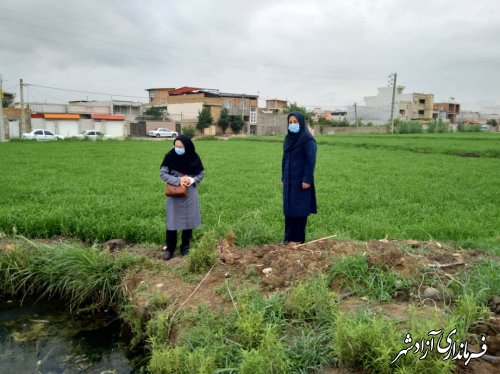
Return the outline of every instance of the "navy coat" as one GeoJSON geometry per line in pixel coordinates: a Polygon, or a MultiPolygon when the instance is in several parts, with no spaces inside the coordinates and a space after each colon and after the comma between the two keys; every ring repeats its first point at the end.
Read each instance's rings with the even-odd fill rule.
{"type": "Polygon", "coordinates": [[[284,149],[282,161],[283,204],[284,215],[291,217],[303,217],[317,213],[317,209],[314,178],[314,173],[316,158],[316,142],[306,127],[304,118],[300,112],[292,112],[289,116],[293,115],[298,119],[300,126],[300,131],[296,134],[288,133],[284,143],[284,149]],[[303,182],[307,183],[311,185],[309,189],[303,190],[301,186],[303,182]]]}

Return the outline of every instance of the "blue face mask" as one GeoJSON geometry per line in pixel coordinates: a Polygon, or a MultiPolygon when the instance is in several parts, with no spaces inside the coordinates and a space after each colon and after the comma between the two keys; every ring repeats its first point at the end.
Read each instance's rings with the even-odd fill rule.
{"type": "Polygon", "coordinates": [[[298,133],[300,130],[300,125],[297,123],[290,123],[288,126],[288,130],[293,133],[298,133]]]}
{"type": "Polygon", "coordinates": [[[178,147],[174,147],[175,151],[177,155],[181,155],[185,154],[185,148],[178,147]]]}

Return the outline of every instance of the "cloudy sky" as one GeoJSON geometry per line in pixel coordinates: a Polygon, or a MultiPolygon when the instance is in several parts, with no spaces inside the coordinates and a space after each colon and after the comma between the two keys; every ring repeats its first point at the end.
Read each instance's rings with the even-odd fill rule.
{"type": "Polygon", "coordinates": [[[49,89],[42,86],[110,94],[116,99],[147,100],[145,88],[191,86],[220,89],[225,92],[257,94],[262,98],[288,99],[310,107],[338,108],[355,103],[362,104],[364,96],[375,95],[377,87],[387,86],[389,73],[398,72],[398,84],[406,86],[405,92],[435,93],[435,101],[447,101],[451,96],[466,109],[478,110],[485,106],[500,106],[500,1],[496,0],[334,0],[300,1],[181,0],[107,0],[1,0],[0,5],[0,71],[6,91],[18,92],[19,78],[32,85],[26,90],[30,101],[62,102],[80,99],[109,99],[109,96],[49,89]]]}

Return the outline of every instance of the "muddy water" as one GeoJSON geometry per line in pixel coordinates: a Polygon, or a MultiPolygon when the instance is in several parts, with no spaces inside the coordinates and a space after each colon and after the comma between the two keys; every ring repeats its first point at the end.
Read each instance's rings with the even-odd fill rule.
{"type": "Polygon", "coordinates": [[[130,354],[127,350],[127,340],[122,332],[120,321],[106,313],[99,315],[90,315],[83,317],[72,316],[55,303],[34,303],[25,300],[22,304],[18,301],[0,299],[0,374],[23,373],[94,373],[98,374],[127,373],[133,373],[134,371],[128,358],[130,354]]]}

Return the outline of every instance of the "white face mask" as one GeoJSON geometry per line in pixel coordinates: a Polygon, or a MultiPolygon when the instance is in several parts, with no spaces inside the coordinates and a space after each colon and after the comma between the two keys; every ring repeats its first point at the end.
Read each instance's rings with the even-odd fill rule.
{"type": "Polygon", "coordinates": [[[298,133],[300,130],[300,125],[297,123],[290,123],[288,126],[288,130],[293,133],[298,133]]]}
{"type": "Polygon", "coordinates": [[[181,155],[185,154],[185,148],[178,147],[174,147],[175,151],[177,155],[181,155]]]}

